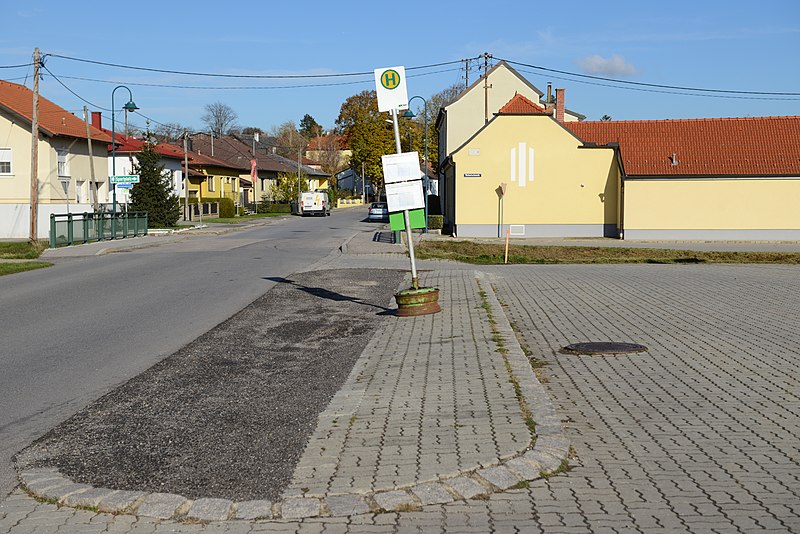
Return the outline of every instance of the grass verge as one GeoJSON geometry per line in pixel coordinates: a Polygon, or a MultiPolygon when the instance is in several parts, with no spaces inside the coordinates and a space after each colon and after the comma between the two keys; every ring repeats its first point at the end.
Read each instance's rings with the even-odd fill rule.
{"type": "Polygon", "coordinates": [[[0,276],[33,270],[51,266],[54,264],[47,262],[0,262],[0,276]]]}
{"type": "MultiPolygon", "coordinates": [[[[513,264],[600,264],[623,263],[678,264],[725,263],[800,264],[800,252],[739,252],[693,251],[664,249],[601,247],[513,245],[509,247],[508,263],[513,264]]],[[[442,259],[482,265],[503,263],[504,255],[504,246],[500,244],[483,243],[466,241],[422,241],[416,248],[418,259],[442,259]]]]}
{"type": "Polygon", "coordinates": [[[44,249],[46,244],[42,242],[37,242],[33,243],[29,242],[0,242],[0,259],[34,259],[38,258],[44,249]]]}

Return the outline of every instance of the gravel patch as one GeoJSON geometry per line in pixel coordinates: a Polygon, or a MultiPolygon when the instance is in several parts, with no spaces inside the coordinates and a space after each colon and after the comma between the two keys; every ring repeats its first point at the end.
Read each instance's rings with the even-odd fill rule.
{"type": "MultiPolygon", "coordinates": [[[[216,498],[233,500],[277,500],[286,486],[321,413],[342,384],[388,310],[392,296],[404,276],[400,271],[369,269],[304,272],[279,281],[278,285],[240,312],[169,357],[93,403],[17,455],[18,469],[55,467],[75,482],[105,488],[177,494],[190,499],[216,498]]],[[[214,302],[203,302],[199,289],[198,305],[214,306],[214,302]]],[[[133,317],[130,328],[137,327],[133,317]]]]}

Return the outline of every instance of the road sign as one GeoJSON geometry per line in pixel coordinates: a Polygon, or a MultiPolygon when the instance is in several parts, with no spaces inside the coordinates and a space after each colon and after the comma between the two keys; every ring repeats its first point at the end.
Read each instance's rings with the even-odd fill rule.
{"type": "Polygon", "coordinates": [[[110,176],[110,182],[116,184],[129,183],[127,184],[140,183],[140,175],[118,175],[116,176],[110,176]]]}
{"type": "Polygon", "coordinates": [[[404,67],[400,66],[384,68],[374,70],[378,103],[378,108],[380,112],[395,110],[399,110],[408,109],[408,98],[404,67]]]}
{"type": "Polygon", "coordinates": [[[132,189],[132,183],[118,183],[114,186],[118,189],[132,189]]]}

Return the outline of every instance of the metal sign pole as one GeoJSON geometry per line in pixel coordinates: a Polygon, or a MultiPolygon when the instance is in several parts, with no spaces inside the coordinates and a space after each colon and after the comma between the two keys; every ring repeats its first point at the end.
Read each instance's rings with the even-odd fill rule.
{"type": "MultiPolygon", "coordinates": [[[[416,267],[413,241],[410,221],[410,217],[408,209],[403,209],[405,227],[407,235],[408,247],[411,266],[412,278],[412,288],[416,290],[419,286],[417,271],[416,267]]],[[[398,113],[396,109],[392,109],[391,112],[393,123],[394,134],[396,146],[396,150],[398,154],[402,153],[399,130],[398,113]]]]}

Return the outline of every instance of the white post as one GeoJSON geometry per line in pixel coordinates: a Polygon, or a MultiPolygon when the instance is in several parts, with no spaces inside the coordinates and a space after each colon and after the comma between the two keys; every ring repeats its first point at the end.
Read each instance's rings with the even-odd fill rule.
{"type": "MultiPolygon", "coordinates": [[[[411,266],[412,278],[412,288],[416,290],[419,288],[418,278],[416,266],[412,233],[410,223],[409,211],[407,210],[403,210],[405,226],[407,234],[408,247],[411,266]]],[[[391,112],[396,146],[396,150],[398,154],[402,153],[399,130],[398,114],[396,109],[392,109],[391,112]]]]}

